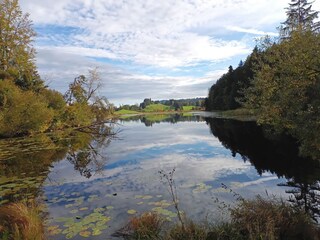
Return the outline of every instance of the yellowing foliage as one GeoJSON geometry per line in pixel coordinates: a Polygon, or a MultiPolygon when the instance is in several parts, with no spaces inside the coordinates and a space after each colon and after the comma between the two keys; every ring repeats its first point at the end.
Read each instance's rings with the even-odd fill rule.
{"type": "Polygon", "coordinates": [[[7,137],[25,134],[29,134],[35,132],[42,132],[48,129],[52,120],[54,113],[52,109],[48,108],[48,104],[43,96],[37,94],[31,91],[23,91],[17,87],[14,83],[8,80],[0,81],[0,135],[7,137]]]}

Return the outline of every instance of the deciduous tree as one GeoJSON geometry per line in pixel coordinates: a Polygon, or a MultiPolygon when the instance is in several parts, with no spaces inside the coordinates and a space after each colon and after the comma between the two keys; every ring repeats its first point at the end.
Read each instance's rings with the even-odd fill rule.
{"type": "Polygon", "coordinates": [[[2,0],[0,3],[0,72],[5,72],[8,76],[8,74],[14,79],[16,84],[22,89],[37,90],[43,86],[43,82],[38,75],[35,63],[35,50],[32,44],[36,34],[32,27],[32,23],[29,18],[29,14],[23,14],[20,8],[18,0],[2,0]]]}

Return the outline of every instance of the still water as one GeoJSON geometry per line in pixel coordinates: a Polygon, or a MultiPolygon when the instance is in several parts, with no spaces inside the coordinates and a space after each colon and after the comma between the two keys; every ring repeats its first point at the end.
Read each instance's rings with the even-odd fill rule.
{"type": "Polygon", "coordinates": [[[320,198],[319,193],[320,163],[298,157],[298,148],[293,140],[284,136],[274,136],[250,122],[212,118],[201,113],[186,116],[176,115],[159,115],[128,118],[119,121],[111,127],[116,134],[113,138],[99,137],[84,133],[39,136],[35,138],[4,140],[0,142],[0,204],[4,205],[11,202],[17,202],[35,197],[45,203],[45,225],[49,239],[82,239],[86,237],[93,239],[113,239],[112,235],[125,225],[131,217],[147,211],[156,211],[170,221],[176,221],[176,215],[166,183],[160,177],[159,171],[169,172],[175,169],[174,177],[180,208],[190,218],[196,221],[208,220],[213,222],[227,220],[228,216],[221,208],[222,203],[231,205],[236,203],[234,192],[248,199],[259,194],[264,197],[277,196],[289,201],[295,205],[313,213],[316,219],[319,215],[320,198]]]}

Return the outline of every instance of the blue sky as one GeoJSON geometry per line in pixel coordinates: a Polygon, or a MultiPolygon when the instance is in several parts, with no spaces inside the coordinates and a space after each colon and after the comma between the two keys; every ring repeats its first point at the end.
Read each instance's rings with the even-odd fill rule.
{"type": "MultiPolygon", "coordinates": [[[[207,96],[208,89],[227,69],[229,65],[235,66],[249,54],[254,46],[257,39],[267,34],[274,36],[278,35],[276,28],[285,18],[285,8],[289,2],[285,0],[131,0],[58,0],[51,2],[40,0],[20,0],[20,4],[24,12],[28,12],[38,35],[34,45],[37,51],[37,64],[41,75],[47,82],[49,86],[62,92],[66,91],[68,85],[76,76],[87,73],[90,68],[98,67],[103,84],[100,94],[105,96],[116,105],[128,103],[132,104],[141,102],[145,98],[161,99],[199,97],[207,96]]],[[[314,10],[320,10],[320,5],[317,0],[314,4],[314,10]]]]}

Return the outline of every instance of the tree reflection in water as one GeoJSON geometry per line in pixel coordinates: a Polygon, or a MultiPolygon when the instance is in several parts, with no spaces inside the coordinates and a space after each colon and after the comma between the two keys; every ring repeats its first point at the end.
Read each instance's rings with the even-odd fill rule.
{"type": "Polygon", "coordinates": [[[278,186],[283,186],[289,189],[285,191],[290,195],[288,200],[294,206],[301,209],[310,214],[315,221],[319,221],[320,217],[320,162],[307,158],[299,157],[299,147],[296,141],[290,137],[285,135],[273,135],[267,130],[257,126],[254,122],[246,122],[233,120],[212,118],[207,118],[206,121],[210,128],[213,135],[218,138],[221,143],[232,152],[233,157],[238,153],[244,161],[249,161],[256,169],[260,175],[265,172],[270,172],[275,174],[279,177],[284,177],[288,180],[278,186]]]}
{"type": "Polygon", "coordinates": [[[98,126],[94,129],[78,129],[77,131],[63,132],[53,134],[39,135],[32,138],[21,138],[5,140],[0,141],[0,152],[5,153],[0,156],[0,204],[16,202],[22,200],[29,199],[33,199],[42,195],[41,190],[48,175],[55,163],[65,159],[67,159],[82,176],[89,178],[95,173],[100,171],[107,160],[106,156],[101,154],[101,150],[107,146],[115,135],[110,127],[106,125],[98,126]]]}

